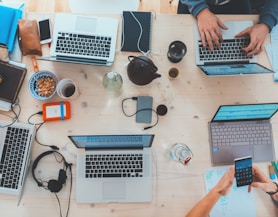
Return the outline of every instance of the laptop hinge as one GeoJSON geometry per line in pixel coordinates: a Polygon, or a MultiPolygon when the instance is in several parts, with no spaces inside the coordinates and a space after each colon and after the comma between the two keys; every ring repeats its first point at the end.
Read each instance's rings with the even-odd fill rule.
{"type": "Polygon", "coordinates": [[[56,57],[57,60],[62,61],[72,62],[79,63],[77,62],[82,63],[84,63],[100,65],[107,65],[107,61],[105,60],[93,59],[89,58],[91,59],[76,57],[70,57],[58,55],[56,57]]]}
{"type": "Polygon", "coordinates": [[[232,61],[218,62],[219,61],[211,62],[204,62],[205,67],[206,66],[213,65],[223,65],[238,64],[247,64],[251,63],[247,60],[234,60],[232,61]]]}

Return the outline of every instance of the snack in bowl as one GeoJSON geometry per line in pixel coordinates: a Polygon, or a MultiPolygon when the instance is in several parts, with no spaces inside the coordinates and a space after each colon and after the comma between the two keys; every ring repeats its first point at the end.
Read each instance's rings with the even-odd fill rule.
{"type": "Polygon", "coordinates": [[[50,99],[51,97],[55,95],[56,91],[56,87],[58,82],[56,75],[51,72],[47,71],[40,71],[33,74],[29,81],[29,90],[31,94],[35,99],[44,100],[50,99]]]}

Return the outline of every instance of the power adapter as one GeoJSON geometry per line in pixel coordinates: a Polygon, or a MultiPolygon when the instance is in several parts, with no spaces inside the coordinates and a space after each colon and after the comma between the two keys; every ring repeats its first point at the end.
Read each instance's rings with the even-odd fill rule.
{"type": "Polygon", "coordinates": [[[44,121],[48,121],[63,120],[70,119],[71,115],[70,110],[70,103],[67,101],[63,101],[59,102],[47,103],[43,104],[43,119],[44,121]]]}

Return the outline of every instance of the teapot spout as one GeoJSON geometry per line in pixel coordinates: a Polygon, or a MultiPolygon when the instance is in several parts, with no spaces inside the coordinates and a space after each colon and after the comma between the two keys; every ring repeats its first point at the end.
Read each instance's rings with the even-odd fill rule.
{"type": "Polygon", "coordinates": [[[155,73],[153,75],[153,79],[155,79],[161,77],[161,74],[155,73]]]}

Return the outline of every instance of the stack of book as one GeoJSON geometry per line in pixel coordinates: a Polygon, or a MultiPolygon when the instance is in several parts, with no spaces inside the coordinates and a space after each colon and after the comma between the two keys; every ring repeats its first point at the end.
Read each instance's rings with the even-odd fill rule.
{"type": "Polygon", "coordinates": [[[18,20],[22,18],[22,10],[6,6],[0,5],[0,18],[1,26],[0,43],[6,45],[8,48],[9,52],[12,52],[13,50],[16,37],[18,20]]]}

